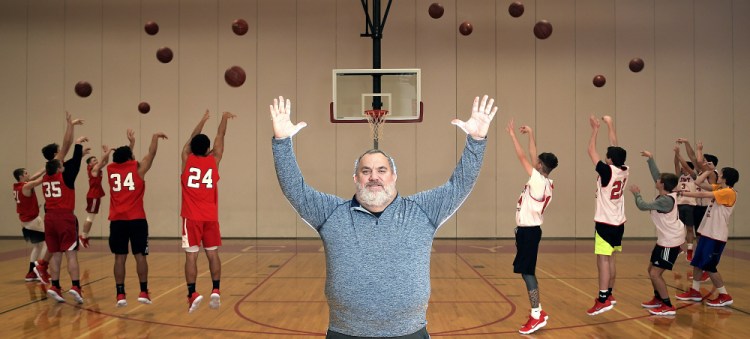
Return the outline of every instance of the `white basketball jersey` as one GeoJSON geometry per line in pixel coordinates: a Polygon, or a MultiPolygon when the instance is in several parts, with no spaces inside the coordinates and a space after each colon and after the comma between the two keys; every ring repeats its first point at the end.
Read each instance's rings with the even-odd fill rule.
{"type": "MultiPolygon", "coordinates": [[[[679,181],[677,189],[678,191],[687,192],[696,192],[697,187],[693,178],[691,175],[682,174],[679,178],[679,181]]],[[[689,205],[696,206],[697,202],[695,197],[677,196],[677,205],[689,205]]]]}
{"type": "Polygon", "coordinates": [[[609,165],[611,172],[611,177],[609,182],[606,186],[602,186],[600,178],[597,177],[596,207],[594,221],[614,226],[618,226],[624,224],[626,220],[624,208],[626,203],[623,195],[629,174],[628,167],[624,166],[621,168],[611,165],[609,165]]]}
{"type": "Polygon", "coordinates": [[[673,193],[667,194],[672,198],[674,203],[671,210],[668,212],[664,213],[657,210],[651,210],[650,215],[653,222],[656,227],[657,239],[657,245],[665,247],[674,247],[682,245],[685,240],[685,226],[679,219],[679,214],[677,206],[677,193],[673,193]]]}
{"type": "Polygon", "coordinates": [[[534,168],[532,174],[527,183],[524,187],[517,203],[516,222],[518,226],[540,226],[543,222],[543,212],[551,200],[553,187],[553,181],[545,177],[534,168]]]}
{"type": "MultiPolygon", "coordinates": [[[[710,206],[712,202],[713,198],[696,198],[696,205],[701,206],[710,206]]],[[[700,192],[705,191],[698,186],[696,184],[696,192],[700,192]]],[[[714,170],[714,174],[715,172],[717,179],[718,177],[718,171],[714,170]]],[[[707,178],[705,182],[710,184],[710,183],[707,178]]]]}
{"type": "MultiPolygon", "coordinates": [[[[729,220],[735,205],[733,201],[731,206],[728,206],[718,203],[714,198],[711,205],[707,209],[699,227],[698,232],[702,235],[720,241],[726,242],[728,238],[728,228],[729,220]]],[[[723,188],[726,189],[734,189],[730,188],[723,188]]]]}

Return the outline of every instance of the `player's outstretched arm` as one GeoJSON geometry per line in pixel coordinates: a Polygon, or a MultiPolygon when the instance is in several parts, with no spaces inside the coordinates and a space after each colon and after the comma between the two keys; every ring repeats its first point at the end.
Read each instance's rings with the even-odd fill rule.
{"type": "Polygon", "coordinates": [[[589,119],[590,124],[592,128],[592,132],[589,143],[588,148],[588,153],[592,161],[596,165],[600,160],[599,156],[596,149],[596,140],[598,135],[598,131],[600,127],[600,123],[598,119],[592,114],[589,119]]]}
{"type": "Polygon", "coordinates": [[[181,168],[184,169],[187,159],[190,153],[190,145],[193,138],[197,135],[201,133],[204,126],[207,121],[210,117],[209,110],[206,110],[204,114],[192,132],[190,136],[183,147],[181,155],[182,164],[181,168]]]}
{"type": "Polygon", "coordinates": [[[616,131],[613,120],[611,116],[606,115],[602,117],[602,119],[608,127],[608,137],[610,142],[610,146],[618,146],[618,142],[617,138],[616,131]]]}
{"type": "Polygon", "coordinates": [[[94,177],[98,176],[102,168],[104,168],[109,162],[110,155],[113,150],[114,149],[110,149],[107,145],[102,145],[102,153],[101,157],[97,163],[92,169],[91,172],[94,177]]]}
{"type": "Polygon", "coordinates": [[[307,126],[306,122],[302,121],[296,124],[291,123],[291,103],[289,99],[284,100],[283,96],[279,96],[279,98],[273,100],[273,104],[270,105],[270,110],[274,134],[275,138],[280,139],[291,137],[297,133],[303,128],[307,126]]]}
{"type": "Polygon", "coordinates": [[[479,96],[475,97],[470,118],[466,121],[462,121],[458,119],[453,119],[451,123],[457,126],[474,139],[477,140],[481,140],[486,138],[492,120],[496,114],[498,107],[493,105],[495,100],[484,94],[480,103],[479,96]]]}
{"type": "Polygon", "coordinates": [[[129,128],[126,132],[126,135],[129,142],[129,147],[133,153],[134,155],[135,139],[135,134],[134,130],[129,128]]]}
{"type": "Polygon", "coordinates": [[[138,170],[140,178],[144,178],[146,174],[151,167],[158,148],[158,143],[159,139],[169,139],[163,132],[158,132],[153,134],[151,142],[149,148],[148,153],[144,157],[139,163],[138,170]]]}
{"type": "Polygon", "coordinates": [[[694,165],[696,169],[702,169],[702,164],[698,162],[694,149],[693,149],[688,140],[689,139],[683,138],[679,138],[675,141],[679,144],[683,144],[685,147],[687,156],[694,165]]]}
{"type": "Polygon", "coordinates": [[[506,130],[510,136],[513,143],[515,152],[522,166],[529,176],[530,174],[531,176],[533,168],[531,164],[528,160],[526,155],[517,138],[515,132],[514,119],[510,119],[506,127],[506,130]]]}
{"type": "Polygon", "coordinates": [[[222,118],[218,128],[217,134],[214,141],[213,155],[215,158],[218,165],[223,155],[224,147],[224,142],[227,128],[227,124],[228,120],[236,117],[237,116],[229,112],[225,112],[222,114],[222,118]]]}
{"type": "Polygon", "coordinates": [[[74,126],[78,125],[82,125],[84,121],[83,119],[73,119],[70,113],[66,111],[66,130],[64,136],[62,145],[55,158],[56,159],[62,162],[66,156],[70,149],[73,144],[74,138],[74,126]]]}

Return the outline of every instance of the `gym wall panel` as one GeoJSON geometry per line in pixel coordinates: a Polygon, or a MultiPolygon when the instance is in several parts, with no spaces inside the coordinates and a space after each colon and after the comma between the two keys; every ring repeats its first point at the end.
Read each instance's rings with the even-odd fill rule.
{"type": "MultiPolygon", "coordinates": [[[[472,104],[475,97],[486,95],[497,100],[496,77],[496,62],[494,56],[496,49],[495,22],[496,5],[494,1],[477,0],[457,2],[457,23],[468,21],[473,25],[473,32],[468,36],[457,35],[456,67],[457,71],[456,90],[456,118],[465,121],[470,118],[472,104]]],[[[494,120],[488,132],[484,160],[478,180],[473,190],[456,214],[458,237],[494,237],[496,230],[493,223],[496,218],[497,208],[495,186],[497,169],[493,165],[496,161],[497,144],[499,137],[496,121],[494,120]]],[[[461,130],[456,128],[456,156],[460,157],[467,141],[467,135],[461,130]]]]}
{"type": "MultiPolygon", "coordinates": [[[[257,72],[258,92],[257,112],[268,110],[270,100],[281,95],[296,102],[298,92],[296,87],[297,81],[297,10],[295,1],[287,0],[283,1],[262,1],[258,3],[258,41],[257,58],[259,67],[257,72]]],[[[281,192],[275,173],[271,147],[272,127],[268,125],[265,133],[259,118],[257,140],[257,183],[258,195],[263,198],[258,200],[258,220],[257,235],[261,237],[296,237],[296,224],[297,216],[281,192]]],[[[299,122],[297,113],[293,110],[292,121],[299,122]]]]}
{"type": "MultiPolygon", "coordinates": [[[[520,133],[517,129],[524,125],[531,127],[534,133],[538,149],[537,153],[546,151],[556,153],[555,142],[545,142],[540,144],[540,137],[537,132],[535,78],[536,74],[536,38],[533,33],[533,28],[536,21],[536,2],[524,3],[525,10],[522,16],[515,18],[508,13],[508,7],[514,1],[507,0],[498,2],[496,10],[496,62],[497,104],[499,109],[494,121],[497,141],[497,155],[494,164],[485,164],[495,166],[497,173],[495,188],[497,195],[496,233],[497,237],[513,237],[516,224],[515,215],[519,194],[530,177],[522,167],[516,155],[514,146],[506,130],[509,120],[514,119],[517,137],[529,160],[531,161],[539,154],[529,154],[528,143],[529,137],[520,133]]],[[[555,209],[551,209],[544,215],[549,216],[555,209]]],[[[557,172],[553,172],[552,179],[556,179],[557,172]]]]}
{"type": "MultiPolygon", "coordinates": [[[[127,103],[126,107],[118,107],[129,116],[127,125],[120,126],[120,129],[130,127],[136,131],[136,142],[134,154],[139,161],[147,154],[152,135],[156,131],[164,132],[170,139],[159,141],[159,148],[151,169],[146,176],[147,186],[144,203],[150,227],[150,235],[160,237],[177,237],[181,236],[180,196],[181,154],[182,148],[196,123],[206,107],[192,108],[185,111],[181,110],[181,99],[180,70],[182,66],[180,1],[176,0],[143,1],[137,18],[138,27],[128,27],[128,34],[132,34],[136,28],[140,43],[138,92],[137,103],[148,102],[150,106],[150,113],[143,115],[134,113],[139,111],[130,109],[135,103],[127,103]],[[173,59],[168,63],[161,63],[156,56],[158,48],[169,47],[173,53],[173,59]],[[159,32],[153,36],[146,33],[144,27],[149,20],[159,24],[159,32]],[[186,118],[182,113],[187,112],[186,118]]],[[[115,132],[117,144],[124,144],[122,130],[115,132]]]]}
{"type": "Polygon", "coordinates": [[[269,99],[259,100],[256,96],[258,87],[257,78],[257,1],[232,0],[218,2],[218,71],[216,75],[218,84],[218,102],[217,117],[226,110],[238,116],[228,122],[224,152],[221,164],[222,179],[220,193],[220,221],[223,234],[232,234],[239,237],[257,237],[258,214],[257,207],[259,198],[256,179],[258,175],[257,158],[258,142],[262,141],[261,146],[268,145],[269,137],[258,141],[258,135],[266,137],[270,135],[269,130],[270,123],[268,109],[259,110],[269,99]],[[244,84],[239,87],[231,87],[224,79],[225,70],[233,66],[240,66],[245,72],[246,78],[244,84]],[[235,19],[244,19],[248,25],[248,32],[243,35],[234,34],[232,24],[235,19]]]}
{"type": "MultiPolygon", "coordinates": [[[[466,114],[466,107],[458,111],[455,94],[457,74],[456,69],[456,52],[457,40],[462,36],[457,32],[456,0],[441,2],[446,12],[440,19],[434,19],[427,14],[427,9],[431,4],[432,0],[418,0],[416,7],[416,35],[415,39],[416,55],[416,67],[422,70],[422,99],[424,106],[424,117],[422,122],[416,124],[416,191],[427,190],[444,184],[449,178],[456,164],[456,138],[457,128],[449,122],[462,113],[466,114]]],[[[438,229],[437,237],[453,238],[457,235],[455,214],[438,229]]]]}
{"type": "MultiPolygon", "coordinates": [[[[298,12],[307,14],[297,20],[297,67],[298,71],[297,82],[298,94],[296,102],[292,102],[292,109],[297,115],[297,120],[292,122],[305,121],[309,126],[301,131],[295,138],[298,163],[307,182],[319,191],[332,194],[336,192],[336,126],[329,121],[329,106],[332,99],[332,76],[331,69],[335,68],[336,52],[336,0],[331,0],[310,2],[297,2],[298,12]]],[[[272,135],[272,129],[268,119],[269,113],[267,109],[259,112],[259,135],[272,135]]],[[[299,218],[297,220],[296,237],[318,237],[317,232],[299,218]]],[[[261,98],[269,103],[273,98],[261,98]]]]}
{"type": "MultiPolygon", "coordinates": [[[[750,49],[750,23],[745,18],[746,13],[750,13],[750,2],[735,0],[732,4],[732,23],[733,49],[732,61],[733,87],[732,92],[733,114],[732,128],[733,144],[732,148],[734,164],[722,163],[722,165],[734,167],[740,172],[740,180],[734,187],[740,192],[748,192],[750,188],[750,181],[747,177],[750,173],[750,152],[742,145],[750,145],[750,134],[746,132],[750,126],[750,97],[746,94],[750,93],[750,49]]],[[[750,236],[750,228],[746,227],[750,222],[750,208],[734,208],[733,223],[730,227],[730,234],[737,237],[745,237],[750,236]]],[[[740,207],[747,203],[746,198],[740,196],[739,201],[740,207]]]]}
{"type": "MultiPolygon", "coordinates": [[[[4,136],[5,140],[12,141],[14,147],[5,147],[4,160],[0,165],[0,171],[7,180],[2,181],[4,189],[9,189],[16,180],[10,175],[17,168],[25,167],[31,176],[43,166],[39,153],[40,146],[27,140],[27,131],[33,127],[33,121],[27,121],[27,102],[26,98],[27,78],[27,67],[26,63],[27,49],[27,43],[26,34],[17,34],[17,32],[25,32],[27,27],[27,3],[22,1],[15,2],[0,2],[0,41],[15,48],[0,48],[0,72],[3,76],[3,80],[0,84],[0,100],[4,107],[3,122],[0,126],[0,134],[4,136]]],[[[16,203],[14,199],[5,199],[6,203],[0,204],[0,212],[5,217],[9,235],[19,236],[18,219],[16,212],[16,203]]]]}
{"type": "Polygon", "coordinates": [[[654,12],[653,3],[648,1],[619,1],[615,2],[617,38],[615,44],[615,61],[612,71],[616,76],[613,82],[616,86],[614,99],[616,104],[615,123],[619,145],[627,151],[626,165],[630,166],[630,174],[627,187],[623,187],[621,194],[626,203],[625,207],[626,221],[625,235],[629,237],[655,237],[654,227],[648,213],[639,211],[635,205],[633,195],[628,188],[632,184],[640,187],[645,199],[651,201],[657,194],[654,188],[654,182],[646,165],[646,159],[639,154],[641,150],[649,150],[654,153],[661,171],[673,171],[673,166],[669,166],[673,157],[671,153],[661,151],[666,148],[659,148],[663,143],[655,143],[660,132],[658,117],[654,111],[654,80],[647,77],[651,72],[645,68],[639,73],[632,73],[629,68],[629,60],[638,56],[645,60],[654,60],[648,56],[652,51],[654,33],[654,12]]]}
{"type": "MultiPolygon", "coordinates": [[[[545,222],[553,226],[544,228],[544,235],[553,237],[571,233],[575,227],[570,221],[575,220],[572,215],[565,212],[575,210],[573,180],[569,179],[573,177],[573,160],[580,148],[575,147],[575,122],[577,98],[581,84],[579,66],[576,58],[579,50],[576,21],[578,8],[572,0],[566,1],[537,1],[535,21],[547,20],[553,25],[553,34],[545,40],[535,39],[535,54],[536,58],[535,83],[536,96],[535,121],[538,145],[544,145],[566,164],[552,171],[552,177],[555,181],[554,202],[549,215],[545,215],[545,222]]],[[[599,55],[608,55],[604,52],[599,55]]],[[[598,10],[595,6],[592,10],[598,10]]]]}

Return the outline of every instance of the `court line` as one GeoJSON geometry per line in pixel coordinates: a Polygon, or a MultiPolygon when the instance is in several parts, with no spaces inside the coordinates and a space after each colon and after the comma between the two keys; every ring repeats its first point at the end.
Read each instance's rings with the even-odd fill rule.
{"type": "MultiPolygon", "coordinates": [[[[50,300],[46,296],[46,292],[47,288],[45,286],[42,290],[44,295],[39,299],[33,300],[28,302],[0,312],[0,315],[28,306],[36,303],[45,301],[50,300]]],[[[96,282],[106,279],[106,277],[101,278],[87,283],[80,286],[84,287],[96,282]]],[[[37,284],[36,288],[37,286],[43,283],[36,283],[37,284]]]]}
{"type": "MultiPolygon", "coordinates": [[[[111,324],[120,319],[119,316],[118,318],[114,318],[98,326],[89,329],[85,332],[80,334],[75,338],[80,338],[88,335],[91,331],[101,329],[111,324]]],[[[152,302],[155,300],[167,295],[179,288],[184,288],[186,285],[179,285],[165,292],[164,292],[157,296],[152,298],[152,302]]],[[[149,307],[149,304],[143,304],[139,303],[139,305],[133,308],[129,309],[127,313],[133,312],[143,307],[149,307]]],[[[231,258],[222,262],[222,266],[226,263],[228,263],[239,257],[244,254],[239,254],[231,258]]],[[[210,268],[197,276],[202,277],[210,273],[210,268]]],[[[83,309],[88,310],[88,309],[78,306],[83,309]]]]}
{"type": "MultiPolygon", "coordinates": [[[[636,323],[654,333],[664,338],[672,338],[648,326],[635,317],[631,317],[631,316],[618,309],[613,307],[612,309],[618,313],[630,319],[634,319],[636,323]]],[[[589,296],[589,293],[585,292],[582,290],[558,278],[552,274],[538,267],[536,268],[543,273],[551,277],[561,283],[567,286],[583,295],[589,296]]],[[[594,323],[588,326],[596,326],[594,323]]]]}

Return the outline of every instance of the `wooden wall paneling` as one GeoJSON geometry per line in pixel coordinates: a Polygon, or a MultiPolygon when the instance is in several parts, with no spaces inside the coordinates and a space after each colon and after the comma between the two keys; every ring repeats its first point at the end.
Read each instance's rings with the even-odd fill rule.
{"type": "MultiPolygon", "coordinates": [[[[750,187],[750,181],[747,176],[750,172],[750,154],[743,145],[750,145],[750,133],[747,133],[747,129],[750,124],[750,96],[746,95],[750,92],[750,23],[744,19],[746,14],[750,12],[750,3],[745,1],[733,1],[732,5],[733,45],[732,65],[733,83],[732,89],[733,119],[732,129],[733,143],[732,147],[734,164],[729,166],[735,167],[740,173],[740,180],[734,188],[741,192],[747,192],[750,187]]],[[[735,208],[733,214],[733,222],[730,229],[730,234],[737,237],[746,237],[750,235],[750,228],[742,226],[750,224],[750,208],[735,208]]],[[[748,204],[742,199],[739,204],[748,204]]]]}

